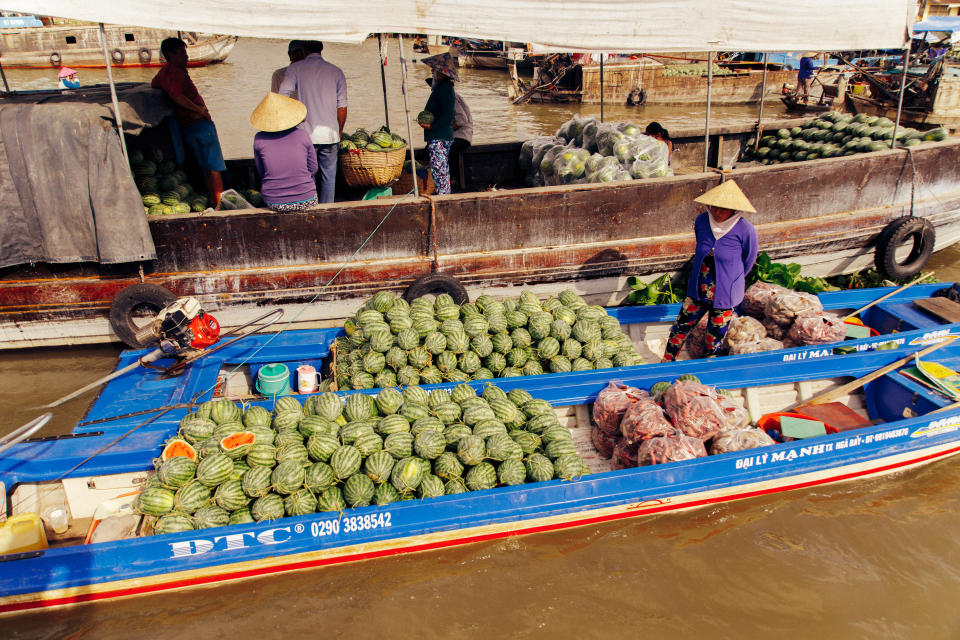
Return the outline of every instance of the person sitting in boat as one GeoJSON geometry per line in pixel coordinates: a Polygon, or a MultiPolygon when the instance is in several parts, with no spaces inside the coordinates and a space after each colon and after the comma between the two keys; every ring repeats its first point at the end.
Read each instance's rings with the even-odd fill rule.
{"type": "Polygon", "coordinates": [[[80,83],[78,73],[70,67],[62,67],[59,71],[58,76],[59,80],[58,87],[60,89],[76,89],[80,87],[80,83]]]}
{"type": "Polygon", "coordinates": [[[758,237],[754,226],[743,216],[742,212],[756,213],[755,209],[734,181],[728,180],[693,200],[708,208],[695,219],[696,250],[687,287],[686,295],[677,318],[671,329],[663,358],[664,362],[675,360],[682,348],[687,337],[704,314],[708,314],[706,341],[707,357],[718,356],[729,324],[734,316],[733,310],[743,300],[746,276],[756,261],[758,250],[758,237]]]}
{"type": "Polygon", "coordinates": [[[670,165],[670,158],[672,154],[672,142],[668,130],[663,127],[659,122],[650,122],[645,129],[645,134],[655,138],[665,143],[668,151],[667,156],[667,164],[670,165]]]}
{"type": "Polygon", "coordinates": [[[459,80],[458,73],[449,52],[422,59],[434,70],[430,96],[424,108],[435,116],[431,124],[419,123],[425,130],[424,137],[429,152],[432,175],[438,194],[451,194],[449,163],[450,152],[453,142],[453,124],[455,116],[455,105],[456,101],[453,83],[459,80]]]}
{"type": "Polygon", "coordinates": [[[261,177],[261,194],[267,207],[281,213],[303,211],[319,206],[315,178],[318,168],[317,156],[308,132],[297,126],[306,119],[307,107],[302,102],[271,91],[257,106],[250,117],[251,124],[260,131],[254,137],[254,158],[257,170],[261,177]]]}
{"type": "MultiPolygon", "coordinates": [[[[288,57],[291,64],[296,62],[305,58],[308,53],[307,46],[307,42],[302,40],[291,40],[288,45],[288,57]]],[[[271,80],[271,92],[276,93],[280,93],[280,87],[284,79],[288,65],[273,72],[271,80]]],[[[294,91],[293,95],[289,96],[295,99],[297,98],[296,91],[294,91]]]]}
{"type": "Polygon", "coordinates": [[[219,203],[223,187],[221,173],[226,169],[215,125],[203,100],[191,79],[187,70],[188,56],[185,42],[177,38],[167,38],[161,42],[161,53],[166,63],[152,80],[151,86],[156,89],[162,89],[174,104],[174,108],[183,139],[187,144],[204,174],[210,199],[215,208],[219,203]]]}
{"type": "Polygon", "coordinates": [[[796,93],[797,101],[806,104],[808,100],[814,74],[814,59],[816,55],[814,52],[807,52],[802,55],[799,63],[798,78],[796,93]]]}

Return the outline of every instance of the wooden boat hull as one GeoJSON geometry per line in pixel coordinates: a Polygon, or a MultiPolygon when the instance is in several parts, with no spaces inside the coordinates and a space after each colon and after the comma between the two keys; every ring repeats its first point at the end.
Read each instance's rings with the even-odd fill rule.
{"type": "MultiPolygon", "coordinates": [[[[571,285],[594,304],[616,305],[626,296],[625,278],[678,270],[694,251],[693,222],[698,212],[692,200],[721,181],[713,172],[623,183],[511,189],[440,196],[337,203],[300,214],[277,214],[263,210],[163,216],[149,222],[159,258],[151,263],[104,267],[96,264],[24,266],[0,270],[0,349],[115,340],[106,318],[111,301],[122,288],[145,280],[167,288],[177,295],[194,295],[228,327],[259,316],[265,304],[300,311],[300,304],[319,300],[297,318],[308,326],[330,325],[352,313],[359,301],[384,288],[400,292],[418,277],[436,271],[459,277],[473,294],[484,288],[505,296],[525,286],[539,292],[571,285]],[[383,225],[351,262],[358,244],[383,220],[383,225]]],[[[875,238],[891,220],[910,213],[930,220],[936,231],[936,251],[960,240],[960,139],[900,150],[730,171],[759,211],[750,217],[758,230],[761,248],[776,260],[800,262],[810,275],[849,272],[872,265],[875,238]]],[[[521,181],[516,144],[472,149],[471,183],[515,185],[521,181]]],[[[719,133],[712,151],[726,162],[720,141],[738,151],[747,134],[719,133]]],[[[703,150],[702,142],[675,149],[676,163],[703,150]]]]}
{"type": "MultiPolygon", "coordinates": [[[[4,68],[56,68],[64,65],[73,68],[102,68],[106,67],[102,46],[99,41],[99,28],[94,25],[71,25],[66,26],[32,27],[1,29],[5,45],[2,62],[4,68]]],[[[106,27],[107,47],[113,67],[158,67],[163,65],[159,49],[163,38],[178,36],[178,32],[139,27],[110,25],[106,27]]],[[[237,36],[198,34],[194,32],[179,32],[186,43],[190,66],[201,66],[224,61],[232,50],[237,40],[237,36]]]]}
{"type": "MultiPolygon", "coordinates": [[[[960,410],[950,410],[807,440],[676,463],[597,473],[572,481],[554,481],[374,507],[351,509],[343,514],[321,513],[267,522],[77,546],[64,546],[5,558],[0,564],[0,615],[221,583],[405,553],[422,552],[487,540],[603,523],[634,517],[684,510],[763,495],[900,472],[960,453],[960,410]]],[[[754,385],[796,384],[838,376],[862,376],[902,357],[898,351],[879,351],[831,360],[810,360],[790,369],[777,364],[744,364],[734,369],[717,366],[717,361],[677,363],[618,372],[616,379],[643,388],[683,373],[696,373],[704,382],[734,389],[754,385]]],[[[563,380],[509,379],[502,386],[506,389],[520,386],[557,407],[587,402],[606,384],[609,372],[567,374],[563,380]]],[[[115,455],[117,472],[147,468],[150,456],[115,455]]],[[[948,403],[929,394],[912,404],[921,415],[948,403]]],[[[893,411],[882,388],[867,402],[885,412],[893,411]]],[[[947,346],[938,361],[956,365],[960,352],[947,346]]],[[[46,457],[54,460],[63,444],[46,446],[46,457]]],[[[896,384],[895,373],[886,382],[896,384]]]]}

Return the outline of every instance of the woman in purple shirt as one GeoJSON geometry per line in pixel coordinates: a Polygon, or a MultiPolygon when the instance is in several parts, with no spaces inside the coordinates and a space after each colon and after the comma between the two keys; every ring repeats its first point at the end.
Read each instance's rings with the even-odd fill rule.
{"type": "Polygon", "coordinates": [[[686,294],[676,321],[671,329],[663,358],[664,362],[675,360],[690,332],[705,313],[709,314],[706,337],[707,357],[718,355],[729,324],[734,316],[733,309],[743,300],[746,276],[755,263],[758,250],[758,237],[755,228],[740,212],[757,212],[739,188],[732,180],[713,188],[693,201],[707,205],[707,211],[700,214],[695,221],[696,248],[686,294]]]}
{"type": "Polygon", "coordinates": [[[257,169],[261,177],[261,193],[267,207],[277,212],[283,213],[308,210],[318,205],[315,175],[318,169],[317,156],[308,132],[296,127],[306,118],[306,106],[300,101],[272,92],[256,107],[250,118],[251,124],[261,132],[254,137],[254,157],[257,169]]]}

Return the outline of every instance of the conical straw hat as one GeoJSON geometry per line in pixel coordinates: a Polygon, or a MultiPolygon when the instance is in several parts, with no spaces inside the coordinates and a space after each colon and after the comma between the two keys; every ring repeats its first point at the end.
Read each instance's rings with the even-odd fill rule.
{"type": "Polygon", "coordinates": [[[756,211],[747,198],[733,180],[729,180],[724,182],[695,199],[694,202],[733,210],[755,213],[756,211]]]}
{"type": "Polygon", "coordinates": [[[254,110],[250,117],[250,122],[256,129],[266,132],[278,132],[293,128],[305,119],[307,110],[306,106],[300,101],[272,92],[266,96],[254,110]]]}

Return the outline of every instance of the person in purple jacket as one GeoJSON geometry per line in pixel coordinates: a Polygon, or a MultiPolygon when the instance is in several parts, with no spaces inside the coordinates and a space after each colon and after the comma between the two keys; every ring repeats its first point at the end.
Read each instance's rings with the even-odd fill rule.
{"type": "Polygon", "coordinates": [[[261,101],[250,117],[251,124],[260,131],[254,137],[254,156],[256,167],[261,178],[261,194],[267,207],[281,213],[303,211],[319,206],[315,178],[318,168],[317,156],[309,135],[306,131],[297,127],[306,118],[307,108],[301,101],[271,92],[261,101]]]}
{"type": "Polygon", "coordinates": [[[701,213],[695,220],[696,250],[687,287],[686,297],[668,338],[663,358],[664,362],[675,360],[689,334],[704,314],[709,314],[706,337],[707,357],[718,355],[729,324],[734,316],[733,310],[743,300],[746,276],[756,261],[758,250],[758,236],[754,227],[740,212],[756,213],[755,209],[737,185],[730,179],[693,200],[707,206],[707,211],[701,213]]]}

